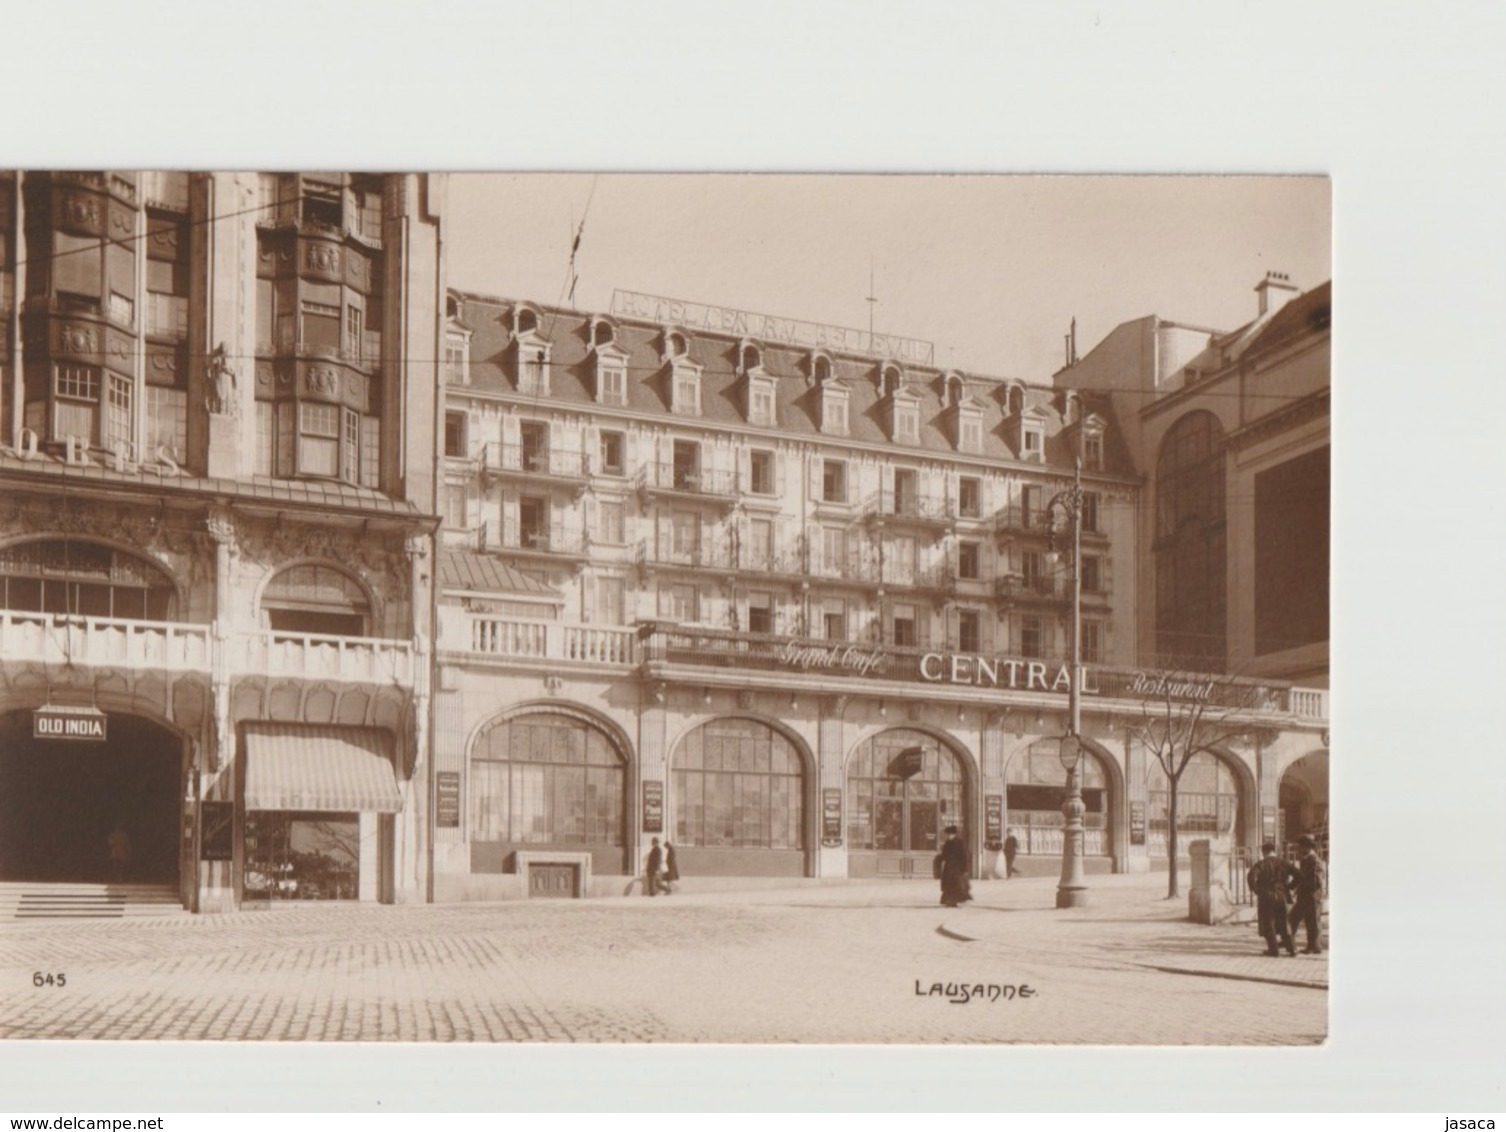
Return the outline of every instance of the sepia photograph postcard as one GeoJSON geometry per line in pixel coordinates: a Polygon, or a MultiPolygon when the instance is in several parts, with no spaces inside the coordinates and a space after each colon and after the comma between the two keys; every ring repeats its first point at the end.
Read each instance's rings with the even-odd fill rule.
{"type": "Polygon", "coordinates": [[[1487,708],[1499,694],[1499,426],[1506,399],[1487,340],[1501,308],[1499,11],[1457,0],[1372,14],[1353,5],[1134,5],[788,0],[752,5],[267,0],[257,5],[75,3],[7,12],[9,114],[0,177],[0,1116],[185,1113],[538,1109],[1437,1110],[1458,1121],[1499,1100],[1503,856],[1488,805],[1506,789],[1487,708]]]}
{"type": "Polygon", "coordinates": [[[530,174],[27,170],[0,180],[6,333],[0,461],[0,953],[11,984],[0,1010],[5,1038],[293,1041],[1313,1045],[1327,1036],[1329,852],[1330,185],[1326,178],[530,174]]]}

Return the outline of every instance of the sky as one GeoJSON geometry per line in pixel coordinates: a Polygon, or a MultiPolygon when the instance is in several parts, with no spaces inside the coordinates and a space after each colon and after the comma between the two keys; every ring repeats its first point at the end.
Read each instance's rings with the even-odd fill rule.
{"type": "Polygon", "coordinates": [[[875,331],[934,342],[936,365],[982,375],[1046,382],[1064,361],[1064,338],[1074,317],[1082,355],[1120,323],[1149,314],[1215,329],[1234,329],[1256,316],[1255,286],[1268,271],[1284,272],[1303,291],[1331,278],[1331,183],[1322,177],[1072,177],[707,174],[456,174],[450,175],[447,247],[450,286],[498,296],[566,306],[570,243],[579,229],[574,306],[584,311],[608,311],[614,288],[866,331],[871,313],[875,331]]]}

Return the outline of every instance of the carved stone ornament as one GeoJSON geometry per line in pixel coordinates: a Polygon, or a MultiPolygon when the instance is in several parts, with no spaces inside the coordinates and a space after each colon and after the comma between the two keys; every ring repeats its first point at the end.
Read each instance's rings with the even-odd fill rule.
{"type": "Polygon", "coordinates": [[[737,704],[739,709],[745,711],[753,710],[754,702],[754,693],[748,689],[740,689],[737,694],[737,704]]]}
{"type": "Polygon", "coordinates": [[[334,272],[340,269],[340,260],[339,249],[332,245],[321,243],[309,243],[306,248],[305,266],[309,269],[322,272],[334,272]]]}
{"type": "Polygon", "coordinates": [[[225,546],[234,553],[238,549],[236,525],[229,511],[217,510],[209,515],[205,522],[206,529],[210,537],[216,545],[225,546]]]}
{"type": "Polygon", "coordinates": [[[236,372],[229,364],[225,346],[223,342],[216,346],[209,359],[208,376],[210,384],[209,412],[234,417],[238,415],[239,407],[236,391],[238,382],[236,372]]]}
{"type": "Polygon", "coordinates": [[[63,352],[80,353],[93,353],[97,347],[97,340],[95,332],[91,327],[69,323],[58,324],[58,349],[63,352]]]}
{"type": "Polygon", "coordinates": [[[67,193],[62,196],[62,211],[65,222],[72,225],[87,227],[93,229],[98,227],[100,222],[99,204],[92,197],[75,193],[67,193]]]}
{"type": "Polygon", "coordinates": [[[316,366],[310,368],[307,373],[308,384],[311,393],[318,396],[333,398],[337,396],[340,384],[338,371],[330,367],[316,366]]]}
{"type": "Polygon", "coordinates": [[[563,681],[559,676],[551,673],[544,677],[544,686],[547,693],[551,695],[558,695],[563,687],[563,681]]]}

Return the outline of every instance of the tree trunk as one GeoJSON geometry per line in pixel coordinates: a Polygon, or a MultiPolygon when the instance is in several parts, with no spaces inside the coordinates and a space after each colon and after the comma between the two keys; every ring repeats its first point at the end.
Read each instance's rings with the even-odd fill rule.
{"type": "Polygon", "coordinates": [[[1168,858],[1168,886],[1167,899],[1179,897],[1178,853],[1178,805],[1177,778],[1168,777],[1168,829],[1167,836],[1168,858]]]}

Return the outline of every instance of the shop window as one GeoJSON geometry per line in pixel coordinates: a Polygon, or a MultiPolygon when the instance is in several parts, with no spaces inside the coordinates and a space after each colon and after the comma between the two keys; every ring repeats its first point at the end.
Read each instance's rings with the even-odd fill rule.
{"type": "Polygon", "coordinates": [[[898,727],[879,734],[861,744],[849,759],[846,777],[848,848],[860,852],[874,851],[923,855],[926,866],[939,847],[947,825],[958,825],[967,840],[968,796],[965,773],[957,756],[928,733],[898,727]],[[898,762],[919,749],[920,770],[899,778],[898,762]]]}
{"type": "Polygon", "coordinates": [[[734,719],[709,721],[689,733],[676,748],[672,760],[672,812],[675,820],[674,841],[680,849],[800,850],[804,848],[804,767],[800,753],[788,739],[763,722],[734,719]]]}
{"type": "Polygon", "coordinates": [[[501,847],[618,850],[624,845],[626,784],[625,766],[613,743],[598,728],[562,714],[536,713],[495,724],[480,735],[472,750],[470,762],[470,840],[501,847]]]}
{"type": "MultiPolygon", "coordinates": [[[[1010,828],[1016,835],[1019,855],[1058,856],[1062,853],[1064,821],[1061,808],[1066,795],[1066,774],[1059,759],[1059,739],[1040,740],[1014,756],[1006,769],[1006,804],[1010,828]]],[[[1111,852],[1107,780],[1097,757],[1088,753],[1078,763],[1079,782],[1084,806],[1084,851],[1089,856],[1108,856],[1111,852]]]]}
{"type": "Polygon", "coordinates": [[[366,593],[357,582],[335,567],[321,564],[301,564],[283,569],[269,581],[262,597],[261,605],[264,621],[273,631],[300,634],[322,634],[342,636],[368,636],[370,609],[366,593]]]}
{"type": "Polygon", "coordinates": [[[357,900],[359,872],[359,822],[356,814],[261,811],[246,812],[244,841],[245,859],[243,894],[247,901],[357,900]]]}

